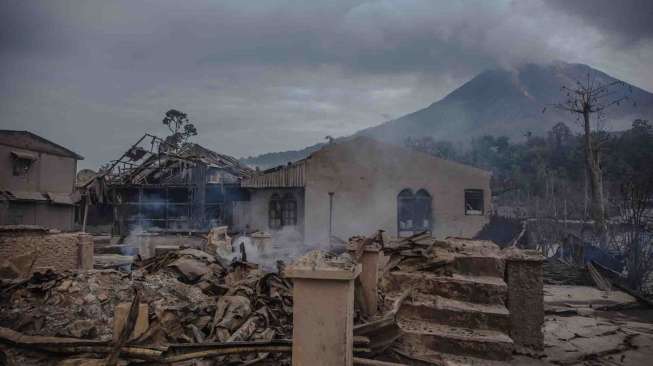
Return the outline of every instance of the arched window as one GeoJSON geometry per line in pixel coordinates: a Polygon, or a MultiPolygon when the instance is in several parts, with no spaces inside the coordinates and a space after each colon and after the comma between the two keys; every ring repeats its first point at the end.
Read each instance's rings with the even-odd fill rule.
{"type": "Polygon", "coordinates": [[[432,198],[428,191],[420,189],[414,195],[412,189],[404,189],[397,195],[397,200],[398,236],[408,236],[421,231],[427,231],[432,229],[432,198]]]}
{"type": "Polygon", "coordinates": [[[432,215],[431,211],[431,207],[432,199],[430,194],[424,189],[420,189],[416,194],[415,199],[414,222],[415,220],[414,226],[415,230],[423,231],[424,230],[431,230],[432,227],[431,222],[432,215]]]}
{"type": "Polygon", "coordinates": [[[280,229],[282,226],[282,200],[278,194],[273,194],[270,199],[269,208],[269,225],[270,229],[280,229]]]}
{"type": "Polygon", "coordinates": [[[288,193],[289,194],[284,195],[282,202],[282,226],[294,225],[298,224],[297,223],[297,202],[294,197],[294,196],[288,193]]]}
{"type": "Polygon", "coordinates": [[[415,202],[415,198],[412,190],[408,189],[404,189],[399,193],[397,198],[398,216],[398,226],[399,232],[412,230],[413,224],[413,214],[415,202]]]}

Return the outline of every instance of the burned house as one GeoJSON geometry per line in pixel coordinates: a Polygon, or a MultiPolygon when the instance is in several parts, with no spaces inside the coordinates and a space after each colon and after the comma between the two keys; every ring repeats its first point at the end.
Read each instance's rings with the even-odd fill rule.
{"type": "Polygon", "coordinates": [[[325,243],[333,236],[343,238],[381,228],[392,236],[406,236],[429,230],[435,237],[458,236],[472,236],[487,223],[490,201],[489,172],[364,137],[360,137],[328,145],[303,160],[258,173],[239,163],[237,159],[211,151],[196,144],[189,144],[180,149],[164,149],[165,142],[152,135],[145,135],[106,170],[87,184],[88,200],[95,205],[109,204],[112,208],[114,234],[125,235],[135,229],[164,232],[206,232],[212,227],[227,225],[232,232],[261,231],[282,236],[285,241],[297,240],[309,244],[325,243]]]}
{"type": "Polygon", "coordinates": [[[146,134],[117,160],[112,162],[110,166],[87,183],[85,187],[89,203],[96,205],[110,205],[113,211],[113,234],[125,235],[134,230],[141,230],[165,232],[183,232],[206,231],[212,226],[234,225],[234,212],[237,212],[239,202],[247,199],[247,192],[240,189],[240,180],[251,174],[252,170],[240,164],[235,158],[217,153],[196,144],[186,144],[179,148],[168,147],[164,141],[155,136],[146,134]]]}
{"type": "Polygon", "coordinates": [[[471,237],[487,223],[490,206],[490,173],[486,171],[364,137],[359,137],[342,142],[330,144],[302,160],[243,179],[242,186],[250,191],[247,220],[250,227],[267,231],[294,230],[304,237],[307,243],[326,243],[331,236],[346,238],[362,232],[372,232],[379,228],[394,236],[408,236],[421,231],[431,231],[435,237],[458,236],[471,237]]]}
{"type": "Polygon", "coordinates": [[[84,158],[64,147],[30,132],[26,131],[0,130],[0,225],[38,225],[66,231],[73,229],[75,207],[74,190],[77,161],[84,158]]]}

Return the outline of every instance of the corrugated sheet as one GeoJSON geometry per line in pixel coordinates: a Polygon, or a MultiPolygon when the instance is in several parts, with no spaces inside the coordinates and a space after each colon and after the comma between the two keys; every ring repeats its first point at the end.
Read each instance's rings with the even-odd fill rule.
{"type": "Polygon", "coordinates": [[[245,188],[270,188],[293,187],[305,187],[305,177],[306,161],[302,160],[291,165],[286,166],[269,171],[254,175],[242,181],[241,186],[245,188]]]}
{"type": "Polygon", "coordinates": [[[48,199],[44,194],[40,192],[28,191],[17,191],[13,190],[11,191],[3,191],[3,196],[10,200],[27,201],[47,201],[48,199]]]}
{"type": "Polygon", "coordinates": [[[57,204],[70,205],[74,205],[75,203],[71,194],[65,193],[61,193],[47,192],[47,196],[49,197],[51,202],[57,204]]]}

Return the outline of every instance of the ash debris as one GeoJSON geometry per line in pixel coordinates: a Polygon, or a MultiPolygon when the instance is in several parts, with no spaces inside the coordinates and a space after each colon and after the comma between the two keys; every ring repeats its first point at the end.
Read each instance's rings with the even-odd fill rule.
{"type": "MultiPolygon", "coordinates": [[[[291,284],[276,273],[262,273],[253,264],[236,261],[224,267],[213,256],[193,248],[165,253],[135,264],[135,269],[130,273],[113,270],[95,270],[84,272],[37,272],[28,279],[4,282],[0,307],[0,326],[30,336],[41,336],[92,339],[107,343],[112,342],[116,309],[122,304],[130,304],[136,291],[139,295],[141,305],[145,305],[147,313],[145,330],[130,342],[130,346],[148,349],[167,347],[172,344],[205,344],[213,342],[268,341],[290,338],[292,328],[292,305],[291,284]]],[[[26,357],[20,348],[2,349],[19,364],[54,364],[66,356],[54,353],[36,354],[26,357]]],[[[227,356],[231,363],[240,360],[240,356],[227,356]]],[[[255,354],[249,354],[244,359],[256,358],[255,354]]]]}

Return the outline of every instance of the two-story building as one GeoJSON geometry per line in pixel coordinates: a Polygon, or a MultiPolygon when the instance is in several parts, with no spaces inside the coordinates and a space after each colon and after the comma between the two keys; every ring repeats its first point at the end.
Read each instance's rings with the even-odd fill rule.
{"type": "Polygon", "coordinates": [[[78,159],[82,161],[83,157],[60,145],[27,131],[0,130],[0,225],[38,225],[67,231],[73,229],[75,212],[73,195],[78,159]]]}

